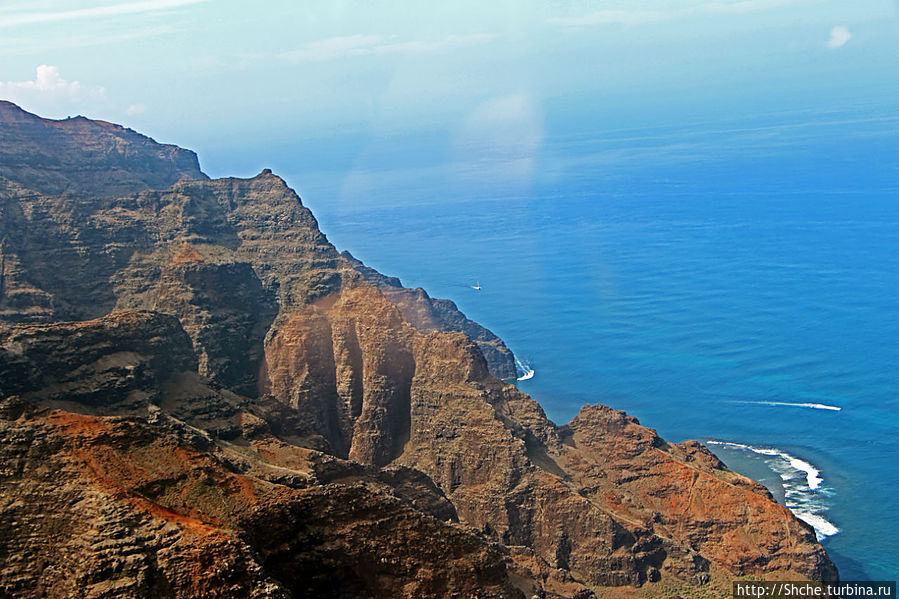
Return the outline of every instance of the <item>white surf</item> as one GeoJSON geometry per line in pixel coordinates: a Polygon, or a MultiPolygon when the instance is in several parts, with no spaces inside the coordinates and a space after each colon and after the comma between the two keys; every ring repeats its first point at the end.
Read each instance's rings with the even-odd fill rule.
{"type": "Polygon", "coordinates": [[[826,503],[830,490],[823,486],[823,478],[819,469],[807,461],[776,448],[764,447],[757,447],[746,444],[721,441],[706,441],[708,445],[719,446],[742,450],[762,456],[768,466],[780,476],[785,498],[785,506],[793,512],[796,517],[813,527],[819,541],[836,534],[841,530],[823,516],[828,509],[826,503]]]}

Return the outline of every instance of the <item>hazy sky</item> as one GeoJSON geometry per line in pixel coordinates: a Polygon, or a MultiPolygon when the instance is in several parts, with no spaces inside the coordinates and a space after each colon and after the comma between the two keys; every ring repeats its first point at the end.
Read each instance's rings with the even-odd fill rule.
{"type": "Polygon", "coordinates": [[[768,113],[814,111],[897,104],[899,9],[895,0],[715,0],[525,2],[273,1],[262,4],[225,0],[142,0],[69,2],[46,0],[11,0],[0,4],[0,95],[44,116],[59,117],[80,114],[126,124],[158,139],[196,149],[211,174],[223,174],[251,151],[261,152],[268,163],[277,162],[277,149],[317,139],[323,158],[341,154],[359,140],[377,140],[404,139],[407,148],[441,146],[443,152],[488,141],[500,151],[530,152],[548,138],[694,122],[717,122],[741,112],[768,113]]]}

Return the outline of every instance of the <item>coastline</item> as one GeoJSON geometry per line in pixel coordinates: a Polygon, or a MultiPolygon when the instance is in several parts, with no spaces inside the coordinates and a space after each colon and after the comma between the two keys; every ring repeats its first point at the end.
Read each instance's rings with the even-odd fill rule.
{"type": "Polygon", "coordinates": [[[840,533],[841,529],[826,517],[834,491],[827,485],[820,469],[811,463],[782,449],[773,447],[761,447],[748,444],[704,438],[703,443],[732,470],[749,477],[764,485],[781,505],[785,506],[798,518],[813,528],[819,542],[840,533]]]}

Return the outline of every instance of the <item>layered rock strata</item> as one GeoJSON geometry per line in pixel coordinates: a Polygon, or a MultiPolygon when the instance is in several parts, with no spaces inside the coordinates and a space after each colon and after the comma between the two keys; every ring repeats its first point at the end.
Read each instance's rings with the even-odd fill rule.
{"type": "Polygon", "coordinates": [[[251,179],[207,179],[192,154],[110,124],[82,119],[46,121],[3,102],[0,106],[0,417],[4,471],[0,486],[0,593],[28,596],[125,596],[544,597],[634,596],[675,581],[690,586],[745,576],[832,579],[837,573],[810,528],[773,500],[762,486],[728,470],[699,443],[669,444],[631,417],[603,406],[588,406],[566,427],[551,423],[536,402],[499,378],[514,368],[512,354],[495,335],[464,317],[453,304],[407,288],[333,248],[297,195],[269,170],[251,179]]]}
{"type": "Polygon", "coordinates": [[[466,317],[451,300],[431,298],[423,288],[406,289],[398,278],[386,276],[367,266],[344,250],[341,254],[369,282],[378,287],[381,292],[399,308],[405,319],[419,331],[425,334],[436,331],[454,331],[463,332],[476,343],[487,362],[490,373],[497,378],[509,380],[518,376],[514,356],[502,340],[489,330],[466,317]]]}

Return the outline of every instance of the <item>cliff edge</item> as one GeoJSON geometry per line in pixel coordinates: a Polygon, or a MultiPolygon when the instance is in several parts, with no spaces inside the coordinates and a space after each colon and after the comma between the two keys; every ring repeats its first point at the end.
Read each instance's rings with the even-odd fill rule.
{"type": "Polygon", "coordinates": [[[535,401],[498,377],[514,376],[514,360],[502,341],[446,302],[407,288],[334,249],[293,190],[268,170],[251,179],[205,177],[192,152],[161,144],[125,128],[80,118],[52,122],[0,102],[0,464],[0,594],[28,597],[588,597],[593,596],[664,597],[706,588],[727,591],[738,577],[833,580],[838,574],[810,528],[777,503],[760,484],[730,471],[698,442],[670,444],[628,415],[604,406],[588,406],[568,425],[555,426],[535,401]]]}

